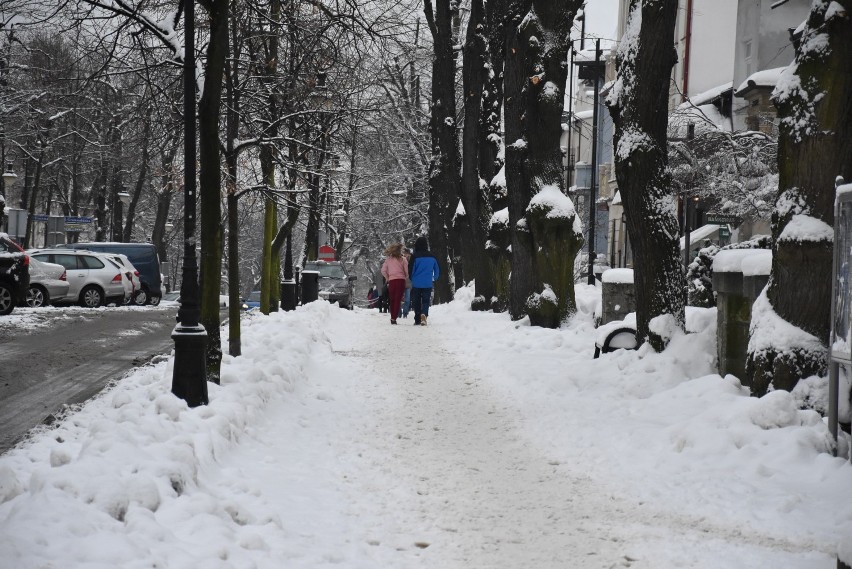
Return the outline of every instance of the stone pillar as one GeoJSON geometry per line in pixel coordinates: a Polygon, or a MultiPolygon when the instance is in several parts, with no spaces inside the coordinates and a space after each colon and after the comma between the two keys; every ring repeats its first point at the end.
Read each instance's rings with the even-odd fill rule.
{"type": "Polygon", "coordinates": [[[614,321],[623,320],[627,314],[636,311],[633,269],[610,269],[603,272],[601,279],[602,283],[602,302],[601,325],[614,321]]]}
{"type": "Polygon", "coordinates": [[[769,269],[771,265],[771,251],[758,249],[737,249],[720,251],[713,260],[713,289],[716,294],[717,314],[717,350],[719,374],[723,376],[729,374],[736,376],[743,385],[750,385],[746,373],[746,364],[752,304],[768,281],[769,269]]]}

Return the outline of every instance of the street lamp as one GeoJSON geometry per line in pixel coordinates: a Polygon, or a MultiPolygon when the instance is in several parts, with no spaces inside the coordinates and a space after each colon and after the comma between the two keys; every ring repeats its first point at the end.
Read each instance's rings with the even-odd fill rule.
{"type": "Polygon", "coordinates": [[[200,321],[200,310],[195,231],[196,227],[196,100],[195,56],[194,51],[194,16],[195,0],[186,0],[184,4],[185,40],[183,65],[185,134],[184,139],[184,246],[180,306],[177,317],[178,323],[171,334],[175,344],[175,356],[171,393],[185,400],[191,408],[208,403],[206,364],[207,333],[200,321]]]}
{"type": "Polygon", "coordinates": [[[113,241],[123,241],[123,228],[124,222],[123,217],[124,208],[131,202],[131,195],[123,189],[116,194],[116,205],[113,241]]]}

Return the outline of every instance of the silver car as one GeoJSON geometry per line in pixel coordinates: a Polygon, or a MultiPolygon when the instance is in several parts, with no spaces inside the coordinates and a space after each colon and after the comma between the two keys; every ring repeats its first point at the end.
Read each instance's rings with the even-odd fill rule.
{"type": "Polygon", "coordinates": [[[65,301],[78,303],[84,307],[95,308],[111,303],[123,304],[129,298],[126,292],[122,268],[115,262],[102,254],[85,250],[53,249],[35,249],[27,252],[34,258],[38,260],[62,265],[67,270],[67,280],[70,285],[69,294],[65,301]]]}
{"type": "Polygon", "coordinates": [[[30,284],[27,292],[26,305],[35,308],[41,307],[64,300],[68,296],[70,285],[67,281],[67,270],[61,265],[44,262],[34,258],[30,258],[30,284]]]}

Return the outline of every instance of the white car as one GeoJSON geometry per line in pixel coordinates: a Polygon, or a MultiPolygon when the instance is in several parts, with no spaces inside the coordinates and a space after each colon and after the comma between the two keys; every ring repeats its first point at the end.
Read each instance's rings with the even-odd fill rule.
{"type": "MultiPolygon", "coordinates": [[[[139,271],[135,268],[126,255],[118,253],[103,253],[101,254],[109,258],[119,265],[122,269],[123,279],[128,300],[127,303],[136,302],[137,295],[142,288],[139,271]]],[[[143,302],[136,304],[144,305],[144,299],[143,302]]]]}
{"type": "Polygon", "coordinates": [[[62,265],[66,270],[66,277],[70,287],[66,302],[78,302],[82,307],[96,308],[111,303],[122,304],[130,298],[126,294],[122,268],[113,260],[103,254],[84,250],[58,249],[35,249],[27,251],[31,257],[41,261],[62,265]]]}
{"type": "Polygon", "coordinates": [[[30,258],[30,284],[27,291],[26,306],[34,308],[42,307],[64,300],[68,295],[70,285],[67,281],[67,270],[61,265],[44,262],[34,258],[30,258]]]}

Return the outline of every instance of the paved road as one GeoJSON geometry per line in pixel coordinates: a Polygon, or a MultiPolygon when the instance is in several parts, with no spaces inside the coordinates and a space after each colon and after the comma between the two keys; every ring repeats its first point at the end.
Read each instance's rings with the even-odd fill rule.
{"type": "Polygon", "coordinates": [[[169,353],[173,346],[170,334],[175,324],[177,304],[168,306],[137,308],[111,308],[95,311],[78,308],[49,309],[41,311],[16,309],[12,316],[18,320],[0,320],[0,454],[9,449],[32,427],[50,421],[50,417],[65,405],[83,402],[99,392],[112,380],[118,380],[134,367],[147,363],[155,356],[169,353]]]}

